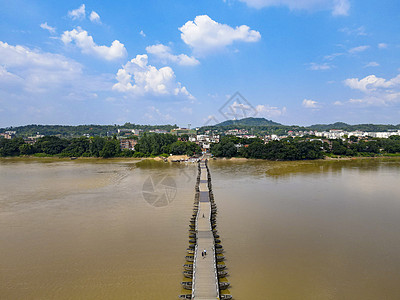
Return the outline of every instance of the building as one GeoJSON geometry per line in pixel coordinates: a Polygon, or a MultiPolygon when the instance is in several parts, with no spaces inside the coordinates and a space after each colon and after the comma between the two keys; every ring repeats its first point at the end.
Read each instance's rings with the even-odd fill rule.
{"type": "Polygon", "coordinates": [[[137,140],[133,139],[121,139],[120,142],[120,146],[121,150],[127,149],[130,150],[134,150],[136,143],[137,145],[137,140]]]}
{"type": "Polygon", "coordinates": [[[38,139],[42,138],[43,136],[44,138],[44,135],[40,135],[39,132],[35,135],[37,136],[32,136],[28,137],[25,139],[24,140],[25,143],[32,145],[36,143],[38,139]]]}
{"type": "Polygon", "coordinates": [[[174,128],[176,129],[172,129],[170,133],[174,135],[180,136],[185,134],[190,135],[194,135],[196,134],[196,130],[185,128],[174,128]]]}
{"type": "Polygon", "coordinates": [[[143,131],[144,130],[138,129],[118,129],[117,131],[118,135],[125,134],[139,136],[143,131]]]}
{"type": "Polygon", "coordinates": [[[165,130],[155,129],[153,130],[149,130],[150,133],[163,134],[168,134],[169,132],[165,130]]]}

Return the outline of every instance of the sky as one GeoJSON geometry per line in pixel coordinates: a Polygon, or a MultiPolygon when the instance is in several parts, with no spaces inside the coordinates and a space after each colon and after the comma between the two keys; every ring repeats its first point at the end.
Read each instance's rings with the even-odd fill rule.
{"type": "Polygon", "coordinates": [[[176,124],[180,127],[210,125],[230,119],[248,116],[263,117],[286,125],[307,125],[341,121],[353,124],[365,123],[400,124],[400,3],[396,0],[257,0],[93,1],[46,1],[0,0],[0,127],[40,124],[76,125],[81,124],[176,124]]]}

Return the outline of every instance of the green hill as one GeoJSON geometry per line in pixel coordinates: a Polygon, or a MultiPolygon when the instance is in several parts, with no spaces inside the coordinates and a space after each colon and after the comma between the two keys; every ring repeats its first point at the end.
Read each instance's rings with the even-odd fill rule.
{"type": "Polygon", "coordinates": [[[238,120],[228,120],[215,125],[216,126],[228,126],[232,125],[241,126],[273,126],[282,125],[282,124],[274,122],[275,121],[264,119],[266,118],[261,118],[247,117],[249,118],[245,118],[238,120]]]}

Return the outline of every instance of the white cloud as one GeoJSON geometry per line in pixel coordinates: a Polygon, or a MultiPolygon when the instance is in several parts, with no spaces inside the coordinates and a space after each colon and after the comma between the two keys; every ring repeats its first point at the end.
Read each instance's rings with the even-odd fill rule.
{"type": "Polygon", "coordinates": [[[304,99],[302,103],[302,106],[306,108],[314,108],[312,109],[318,108],[318,102],[313,100],[305,99],[304,99]]]}
{"type": "Polygon", "coordinates": [[[4,110],[0,117],[0,123],[5,126],[35,123],[68,123],[72,122],[79,123],[84,119],[88,122],[95,122],[99,119],[98,106],[93,101],[101,103],[103,93],[111,92],[113,78],[112,74],[103,74],[91,75],[85,74],[83,65],[62,55],[47,52],[18,45],[12,45],[0,41],[0,107],[4,110]]]}
{"type": "Polygon", "coordinates": [[[91,22],[101,24],[100,16],[94,11],[93,10],[89,16],[89,18],[91,22]]]}
{"type": "Polygon", "coordinates": [[[333,15],[338,16],[344,16],[348,15],[350,9],[350,5],[349,0],[239,0],[245,2],[248,6],[260,9],[261,8],[275,6],[287,6],[291,10],[331,10],[333,15]]]}
{"type": "Polygon", "coordinates": [[[365,97],[358,99],[350,99],[349,103],[357,104],[372,105],[388,105],[400,102],[400,75],[388,80],[381,78],[377,77],[374,75],[369,75],[364,78],[360,79],[356,78],[350,78],[345,80],[344,84],[352,89],[358,90],[364,93],[365,97]]]}
{"type": "Polygon", "coordinates": [[[333,8],[332,15],[337,16],[347,16],[349,13],[350,8],[350,4],[348,0],[335,0],[333,1],[334,5],[333,8]]]}
{"type": "Polygon", "coordinates": [[[384,43],[379,43],[378,46],[379,49],[384,49],[388,48],[388,44],[384,43]]]}
{"type": "Polygon", "coordinates": [[[86,14],[85,9],[85,4],[82,4],[78,9],[72,10],[68,12],[68,16],[74,20],[80,19],[84,19],[86,14]]]}
{"type": "Polygon", "coordinates": [[[146,35],[142,29],[139,33],[142,37],[146,37],[146,35]]]}
{"type": "Polygon", "coordinates": [[[343,32],[349,35],[364,36],[368,35],[367,34],[364,26],[360,26],[360,27],[353,29],[349,29],[351,28],[345,27],[338,30],[341,32],[343,32]]]}
{"type": "Polygon", "coordinates": [[[91,77],[84,77],[83,70],[83,66],[75,61],[58,54],[43,52],[18,45],[14,46],[0,41],[0,76],[0,84],[4,84],[5,80],[13,80],[14,84],[19,84],[19,89],[13,92],[14,95],[24,93],[32,94],[33,93],[44,93],[62,90],[65,94],[73,92],[80,95],[89,93],[93,94],[93,91],[103,90],[107,84],[103,82],[100,84],[95,83],[98,79],[91,77]]]}
{"type": "Polygon", "coordinates": [[[328,70],[332,68],[332,66],[327,63],[320,64],[314,63],[310,63],[310,65],[309,69],[314,71],[321,70],[328,70]]]}
{"type": "Polygon", "coordinates": [[[262,116],[269,118],[279,117],[285,114],[287,109],[286,108],[286,107],[281,108],[281,109],[277,107],[266,105],[257,105],[256,107],[257,115],[262,116]]]}
{"type": "Polygon", "coordinates": [[[156,121],[161,122],[159,121],[165,122],[169,122],[174,121],[174,118],[168,113],[162,113],[159,109],[154,106],[151,106],[147,108],[148,110],[149,111],[144,114],[144,117],[148,120],[156,121]]]}
{"type": "Polygon", "coordinates": [[[145,53],[144,55],[138,55],[133,59],[125,64],[122,68],[118,70],[116,77],[118,83],[114,84],[113,89],[122,92],[128,93],[135,96],[150,94],[158,96],[161,95],[169,95],[182,96],[189,99],[195,99],[187,90],[186,87],[182,87],[181,83],[176,81],[175,75],[173,71],[170,67],[165,67],[158,69],[152,65],[148,65],[148,57],[145,53]]]}
{"type": "Polygon", "coordinates": [[[366,67],[376,67],[380,66],[380,64],[376,62],[372,61],[374,62],[369,62],[369,63],[364,66],[366,67]]]}
{"type": "Polygon", "coordinates": [[[52,34],[54,34],[56,32],[56,28],[48,25],[46,21],[45,23],[40,24],[40,27],[43,29],[47,30],[52,34]]]}
{"type": "Polygon", "coordinates": [[[194,21],[188,21],[181,27],[178,29],[182,32],[181,35],[182,40],[193,49],[195,53],[199,54],[209,52],[215,50],[222,49],[236,41],[249,42],[256,42],[260,40],[261,36],[258,31],[252,30],[247,26],[243,25],[233,28],[228,25],[219,23],[213,20],[208,15],[201,15],[195,17],[194,21]]]}
{"type": "Polygon", "coordinates": [[[399,76],[392,79],[388,81],[383,78],[376,77],[375,75],[370,75],[360,80],[357,78],[353,78],[347,79],[344,81],[345,85],[346,85],[352,89],[356,89],[365,92],[369,92],[374,91],[378,88],[387,88],[393,85],[398,81],[400,77],[399,76]]]}
{"type": "Polygon", "coordinates": [[[75,43],[79,47],[83,53],[88,54],[94,54],[104,59],[108,60],[112,60],[122,58],[126,56],[127,52],[123,44],[117,40],[113,41],[110,47],[104,46],[98,46],[93,40],[92,36],[88,35],[87,31],[83,30],[79,27],[70,31],[66,31],[62,34],[61,39],[65,44],[75,43]]]}
{"type": "Polygon", "coordinates": [[[363,46],[360,46],[352,48],[349,50],[347,51],[351,54],[353,54],[362,52],[370,48],[370,46],[365,45],[361,45],[363,46]]]}
{"type": "Polygon", "coordinates": [[[174,55],[171,53],[171,49],[167,46],[162,44],[156,44],[158,45],[154,45],[146,47],[146,52],[155,56],[165,64],[169,62],[177,63],[177,64],[185,66],[192,66],[197,65],[200,63],[196,58],[192,57],[190,57],[184,54],[174,55]]]}
{"type": "Polygon", "coordinates": [[[15,84],[22,83],[22,82],[24,79],[15,74],[8,72],[8,71],[5,66],[0,65],[0,86],[7,85],[7,86],[15,84]]]}

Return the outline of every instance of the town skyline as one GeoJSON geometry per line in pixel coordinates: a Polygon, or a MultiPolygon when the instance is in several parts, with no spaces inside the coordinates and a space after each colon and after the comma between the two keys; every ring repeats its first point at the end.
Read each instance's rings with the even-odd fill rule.
{"type": "Polygon", "coordinates": [[[388,0],[383,2],[351,0],[281,1],[280,5],[268,0],[239,0],[203,1],[199,3],[176,1],[172,4],[161,1],[102,3],[91,1],[74,1],[42,2],[0,0],[2,7],[0,17],[0,127],[19,126],[33,124],[77,125],[82,124],[177,124],[181,127],[214,124],[230,119],[243,107],[251,107],[249,116],[262,117],[283,124],[305,126],[343,122],[350,124],[400,124],[400,58],[398,51],[400,44],[398,15],[400,11],[396,1],[388,0]],[[238,91],[248,103],[233,98],[238,91]],[[228,109],[231,113],[228,119],[226,114],[228,109]]]}

